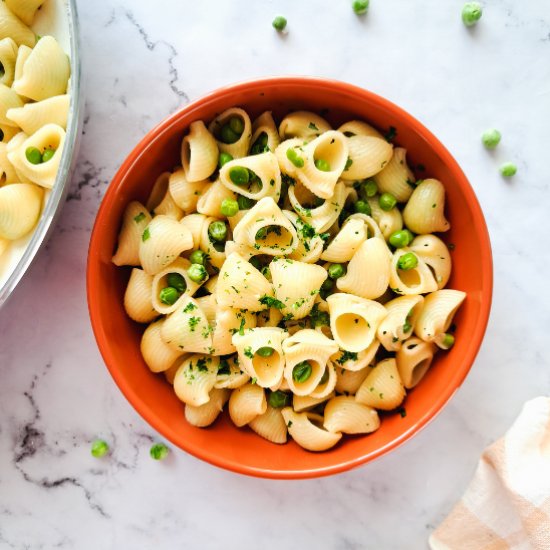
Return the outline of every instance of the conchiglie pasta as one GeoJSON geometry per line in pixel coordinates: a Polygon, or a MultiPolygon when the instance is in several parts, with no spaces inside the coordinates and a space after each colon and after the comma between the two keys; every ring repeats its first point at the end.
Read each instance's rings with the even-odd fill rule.
{"type": "Polygon", "coordinates": [[[324,451],[334,446],[342,437],[342,433],[334,433],[327,431],[322,428],[322,417],[305,412],[301,413],[296,413],[290,407],[286,407],[281,412],[288,428],[288,432],[296,443],[305,449],[311,451],[324,451]]]}
{"type": "Polygon", "coordinates": [[[405,390],[399,375],[395,359],[389,358],[381,361],[373,368],[361,385],[355,396],[356,402],[372,407],[383,410],[392,410],[398,407],[402,402],[405,396],[405,390]]]}
{"type": "Polygon", "coordinates": [[[410,250],[416,254],[420,258],[431,268],[434,274],[439,290],[445,287],[449,279],[452,268],[452,262],[449,250],[444,242],[434,235],[420,235],[415,238],[410,245],[410,250]]]}
{"type": "Polygon", "coordinates": [[[42,208],[43,191],[40,187],[33,184],[13,184],[0,188],[0,238],[11,240],[17,239],[25,235],[30,232],[37,222],[42,208]]]}
{"type": "Polygon", "coordinates": [[[6,6],[20,19],[27,25],[30,26],[33,22],[36,12],[44,2],[46,0],[5,0],[6,6]]]}
{"type": "Polygon", "coordinates": [[[330,124],[322,117],[312,112],[306,111],[295,111],[284,117],[279,126],[279,134],[282,140],[293,138],[299,138],[303,140],[309,140],[331,130],[330,124]]]}
{"type": "Polygon", "coordinates": [[[400,349],[407,338],[411,336],[423,306],[424,298],[420,295],[412,295],[410,296],[402,296],[389,301],[383,305],[387,311],[387,315],[378,327],[377,334],[378,339],[387,351],[396,351],[400,349]]]}
{"type": "Polygon", "coordinates": [[[224,152],[229,154],[236,159],[246,156],[249,150],[252,134],[252,128],[250,119],[248,115],[243,109],[237,108],[230,108],[219,115],[211,122],[208,128],[210,132],[215,136],[217,143],[220,152],[224,152]],[[242,133],[238,135],[236,141],[229,143],[222,141],[222,134],[224,126],[229,125],[232,119],[238,120],[241,127],[242,125],[242,133]]]}
{"type": "Polygon", "coordinates": [[[293,395],[292,403],[292,407],[295,412],[301,412],[308,411],[325,402],[335,396],[335,392],[331,392],[326,395],[322,397],[303,396],[297,395],[293,395]]]}
{"type": "Polygon", "coordinates": [[[342,133],[347,137],[352,137],[357,135],[362,136],[367,136],[376,137],[380,139],[384,139],[383,135],[377,130],[372,126],[363,121],[355,120],[351,120],[341,125],[337,130],[342,133]]]}
{"type": "Polygon", "coordinates": [[[47,124],[54,124],[64,129],[66,129],[70,99],[68,94],[55,96],[38,102],[24,104],[22,107],[8,109],[7,118],[22,129],[26,133],[30,135],[36,132],[43,126],[47,124]]]}
{"type": "Polygon", "coordinates": [[[336,374],[337,378],[335,388],[336,392],[343,394],[347,394],[354,395],[370,372],[371,368],[368,366],[356,371],[354,371],[338,367],[336,369],[336,374]]]}
{"type": "Polygon", "coordinates": [[[246,384],[234,390],[231,394],[229,401],[229,415],[232,421],[237,427],[241,427],[249,423],[259,416],[265,413],[267,409],[267,402],[263,388],[255,384],[246,384]]]}
{"type": "Polygon", "coordinates": [[[139,245],[139,257],[141,265],[146,272],[153,275],[159,272],[165,267],[172,263],[183,251],[190,250],[193,246],[193,239],[191,233],[186,227],[170,217],[162,215],[159,215],[154,217],[144,230],[139,245]]]}
{"type": "Polygon", "coordinates": [[[338,396],[329,400],[325,408],[324,415],[324,428],[330,432],[337,433],[355,434],[370,433],[376,431],[380,426],[380,420],[378,414],[375,409],[361,403],[357,402],[353,396],[338,396]]]}
{"type": "Polygon", "coordinates": [[[10,38],[4,38],[0,40],[0,63],[3,68],[3,73],[0,77],[0,83],[10,87],[14,79],[15,69],[15,65],[17,54],[17,44],[10,38]]]}
{"type": "Polygon", "coordinates": [[[185,214],[191,214],[196,210],[197,202],[210,183],[209,180],[194,182],[189,182],[186,177],[183,169],[179,169],[171,174],[169,178],[169,186],[170,194],[177,206],[182,209],[185,214]]]}
{"type": "Polygon", "coordinates": [[[240,369],[238,355],[233,355],[228,358],[220,358],[215,386],[215,388],[220,388],[235,389],[247,383],[250,379],[247,373],[240,369]]]}
{"type": "Polygon", "coordinates": [[[349,180],[365,179],[373,176],[378,173],[391,162],[393,146],[385,140],[377,137],[361,135],[354,135],[354,136],[346,138],[348,147],[348,160],[345,168],[342,177],[349,180]]]}
{"type": "Polygon", "coordinates": [[[13,81],[13,88],[18,94],[37,101],[41,101],[50,97],[66,93],[68,81],[70,74],[70,61],[53,36],[46,36],[41,38],[28,56],[22,68],[22,73],[13,81]]]}
{"type": "Polygon", "coordinates": [[[404,221],[408,228],[415,233],[420,234],[426,234],[436,232],[444,232],[450,229],[450,224],[445,217],[444,213],[445,199],[445,190],[443,184],[435,179],[425,179],[414,190],[403,212],[404,221]]]}
{"type": "Polygon", "coordinates": [[[423,294],[437,290],[438,286],[433,273],[421,257],[415,256],[417,260],[417,264],[414,268],[406,269],[399,269],[399,261],[401,257],[412,252],[408,248],[404,247],[395,251],[391,262],[390,275],[390,287],[395,293],[403,295],[423,294]]]}
{"type": "Polygon", "coordinates": [[[19,108],[23,106],[23,102],[15,91],[4,84],[0,83],[0,124],[8,126],[17,126],[14,122],[7,117],[7,112],[13,108],[19,108]]]}
{"type": "Polygon", "coordinates": [[[253,122],[251,144],[249,154],[258,154],[269,151],[274,152],[280,142],[279,136],[271,111],[265,111],[253,122]]]}
{"type": "Polygon", "coordinates": [[[126,289],[124,297],[124,307],[126,312],[131,319],[140,323],[149,323],[158,316],[158,312],[153,308],[152,299],[152,285],[153,277],[149,275],[140,269],[133,268],[126,289]]]}
{"type": "Polygon", "coordinates": [[[174,349],[165,343],[161,336],[161,330],[164,323],[164,319],[160,319],[147,327],[142,336],[140,346],[141,353],[145,362],[151,371],[156,373],[165,371],[172,367],[175,361],[183,355],[183,351],[174,349]]]}
{"type": "Polygon", "coordinates": [[[405,388],[410,389],[416,386],[428,371],[436,351],[435,345],[429,342],[426,342],[416,337],[410,337],[397,352],[395,357],[398,370],[402,381],[405,388]]]}
{"type": "Polygon", "coordinates": [[[444,289],[433,292],[426,297],[415,327],[415,334],[423,340],[436,343],[440,347],[444,349],[448,347],[445,342],[445,338],[446,332],[449,328],[456,312],[467,296],[463,291],[452,289],[444,289]]]}
{"type": "Polygon", "coordinates": [[[380,207],[378,199],[368,199],[368,203],[371,209],[372,217],[376,222],[384,238],[388,240],[393,232],[403,229],[403,218],[400,210],[396,208],[386,211],[380,207]]]}
{"type": "Polygon", "coordinates": [[[390,193],[400,202],[406,202],[410,197],[412,193],[415,180],[414,175],[408,166],[406,160],[406,149],[397,147],[393,150],[393,155],[383,170],[377,173],[374,178],[380,193],[390,193]]]}
{"type": "Polygon", "coordinates": [[[202,406],[210,401],[210,394],[214,387],[216,380],[219,361],[218,357],[211,357],[207,355],[197,354],[185,358],[176,373],[173,385],[175,393],[180,400],[189,405],[196,407],[202,406]]]}
{"type": "Polygon", "coordinates": [[[140,266],[139,252],[140,244],[144,232],[152,218],[145,206],[137,201],[131,201],[125,209],[123,216],[122,227],[119,234],[117,250],[112,259],[113,263],[118,266],[128,265],[133,266],[140,266]]]}
{"type": "MultiPolygon", "coordinates": [[[[247,311],[243,312],[240,310],[232,308],[223,308],[217,307],[215,312],[214,325],[214,329],[212,333],[212,345],[211,354],[216,355],[227,355],[233,353],[237,350],[232,341],[232,335],[240,331],[256,328],[256,319],[255,315],[247,311]]],[[[212,301],[215,302],[215,297],[211,294],[212,301]]]]}
{"type": "Polygon", "coordinates": [[[279,444],[283,444],[287,442],[287,429],[286,424],[280,409],[274,408],[268,405],[265,412],[257,416],[248,423],[249,427],[256,433],[265,439],[273,443],[279,444]]]}
{"type": "Polygon", "coordinates": [[[181,152],[182,164],[187,180],[191,182],[195,182],[204,180],[211,176],[217,168],[219,151],[215,138],[208,130],[202,121],[195,121],[190,124],[189,132],[184,138],[182,142],[181,152]]]}
{"type": "Polygon", "coordinates": [[[24,24],[8,7],[5,2],[0,2],[0,39],[9,38],[13,39],[18,45],[25,45],[31,48],[36,44],[36,36],[33,31],[24,24]]]}
{"type": "Polygon", "coordinates": [[[219,389],[213,388],[209,395],[209,401],[199,406],[195,406],[188,404],[185,407],[185,419],[192,425],[198,427],[206,427],[212,424],[217,418],[222,411],[223,407],[230,397],[230,391],[226,389],[219,389]]]}
{"type": "Polygon", "coordinates": [[[224,200],[235,200],[236,196],[235,193],[222,184],[218,179],[216,181],[207,185],[204,189],[196,205],[197,212],[210,217],[217,217],[221,216],[221,205],[224,200]]]}
{"type": "Polygon", "coordinates": [[[367,237],[363,220],[348,218],[334,239],[330,242],[325,251],[321,254],[321,259],[331,262],[349,262],[367,237]]]}
{"type": "Polygon", "coordinates": [[[183,217],[179,222],[186,227],[190,232],[192,236],[193,242],[193,249],[199,249],[202,237],[204,224],[207,220],[207,216],[198,213],[194,213],[183,217]]]}

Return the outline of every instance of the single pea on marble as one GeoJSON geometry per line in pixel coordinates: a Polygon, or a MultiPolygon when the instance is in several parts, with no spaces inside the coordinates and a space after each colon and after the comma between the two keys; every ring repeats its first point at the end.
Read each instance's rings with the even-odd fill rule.
{"type": "Polygon", "coordinates": [[[501,134],[498,130],[494,129],[489,129],[482,133],[482,142],[485,147],[489,149],[494,149],[500,142],[501,138],[501,134]]]}
{"type": "Polygon", "coordinates": [[[465,26],[470,27],[476,24],[482,16],[483,11],[482,7],[479,2],[468,2],[463,6],[462,13],[462,20],[465,26]]]}
{"type": "Polygon", "coordinates": [[[517,172],[517,167],[514,163],[510,162],[506,162],[501,165],[499,169],[502,176],[505,177],[510,177],[514,176],[517,172]]]}

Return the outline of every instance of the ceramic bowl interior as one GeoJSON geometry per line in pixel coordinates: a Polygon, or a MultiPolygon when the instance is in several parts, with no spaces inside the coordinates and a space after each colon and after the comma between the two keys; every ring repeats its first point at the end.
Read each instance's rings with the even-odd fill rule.
{"type": "Polygon", "coordinates": [[[274,78],[244,83],[221,89],[191,104],[168,118],[146,136],[132,151],[114,178],[103,200],[92,235],[89,253],[87,281],[90,315],[97,342],[106,364],[120,389],[135,408],[153,427],[174,444],[197,457],[221,467],[245,474],[276,478],[306,478],[337,473],[374,459],[403,443],[435,416],[447,402],[467,375],[481,343],[487,323],[492,293],[492,267],[490,243],[483,215],[472,188],[454,159],[436,138],[414,118],[388,101],[365,90],[339,82],[308,78],[274,78]],[[447,191],[446,213],[453,227],[444,237],[447,243],[454,243],[453,272],[448,287],[465,291],[468,296],[456,317],[456,344],[449,353],[439,353],[426,377],[407,397],[405,403],[406,417],[396,414],[383,415],[381,429],[368,436],[347,436],[331,451],[320,453],[307,452],[291,441],[283,446],[273,445],[247,429],[235,429],[225,412],[209,429],[198,429],[186,423],[182,404],[162,375],[152,374],[142,360],[139,343],[144,327],[133,322],[126,316],[123,306],[123,295],[131,268],[118,268],[111,263],[124,208],[132,200],[145,201],[157,176],[179,164],[182,138],[190,122],[200,119],[209,121],[218,113],[231,106],[243,106],[252,118],[269,109],[278,122],[289,111],[300,109],[312,110],[325,116],[334,126],[353,118],[363,119],[384,130],[392,126],[398,131],[394,143],[407,148],[409,162],[418,178],[435,177],[443,182],[447,191]]]}

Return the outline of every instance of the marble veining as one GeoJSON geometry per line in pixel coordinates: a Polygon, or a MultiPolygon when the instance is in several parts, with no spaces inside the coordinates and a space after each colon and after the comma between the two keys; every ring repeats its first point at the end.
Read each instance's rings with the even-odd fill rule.
{"type": "Polygon", "coordinates": [[[407,549],[427,548],[427,537],[464,491],[483,448],[504,432],[527,399],[550,391],[550,355],[547,340],[550,300],[547,271],[550,260],[546,239],[550,183],[547,128],[550,117],[550,3],[543,1],[484,0],[485,13],[478,27],[467,31],[460,21],[460,2],[372,0],[368,17],[356,18],[347,1],[198,2],[174,0],[160,2],[101,0],[91,3],[80,0],[85,118],[80,157],[64,209],[51,238],[0,315],[0,549],[100,549],[255,548],[407,549]],[[149,459],[149,446],[160,438],[131,408],[112,381],[97,350],[88,320],[85,291],[85,267],[89,236],[101,198],[118,167],[136,143],[165,116],[212,89],[238,80],[278,74],[309,74],[349,81],[385,96],[414,114],[442,140],[466,172],[484,209],[492,240],[495,271],[494,301],[487,334],[470,375],[445,410],[414,439],[383,458],[351,472],[324,479],[289,482],[247,478],[212,467],[174,448],[162,464],[149,459]],[[503,132],[502,144],[493,153],[482,149],[479,134],[493,125],[503,132]],[[112,453],[100,461],[89,456],[90,442],[98,436],[110,441],[112,453]],[[518,174],[512,181],[501,178],[496,168],[507,159],[518,164],[518,174]],[[270,26],[277,13],[288,17],[288,34],[280,37],[270,26]]]}

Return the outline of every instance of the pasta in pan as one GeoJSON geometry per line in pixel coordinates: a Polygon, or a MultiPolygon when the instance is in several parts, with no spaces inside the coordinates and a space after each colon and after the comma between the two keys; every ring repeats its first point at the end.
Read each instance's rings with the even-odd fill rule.
{"type": "Polygon", "coordinates": [[[397,409],[429,370],[438,349],[449,350],[455,341],[451,323],[466,294],[446,287],[452,271],[450,246],[433,233],[451,228],[444,212],[445,188],[437,179],[417,180],[406,160],[406,150],[386,141],[380,132],[365,122],[351,119],[334,130],[326,119],[305,110],[287,114],[278,127],[270,111],[263,112],[253,121],[242,108],[231,108],[211,121],[193,121],[182,143],[182,168],[159,175],[145,204],[133,200],[124,212],[114,264],[133,267],[123,302],[131,320],[148,324],[140,344],[145,362],[153,372],[163,372],[185,407],[185,417],[191,425],[204,428],[215,422],[226,404],[231,422],[277,444],[286,444],[288,436],[308,451],[324,451],[338,444],[344,434],[368,434],[378,429],[388,413],[397,409]]]}

